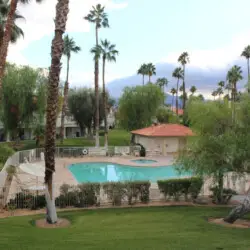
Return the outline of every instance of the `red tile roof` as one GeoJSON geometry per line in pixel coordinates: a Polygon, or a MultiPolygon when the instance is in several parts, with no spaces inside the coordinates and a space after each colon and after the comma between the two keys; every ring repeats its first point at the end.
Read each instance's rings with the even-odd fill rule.
{"type": "Polygon", "coordinates": [[[161,124],[159,125],[153,125],[149,127],[137,130],[131,131],[132,134],[143,135],[143,136],[162,137],[181,137],[190,136],[194,135],[191,129],[182,125],[178,124],[161,124]]]}
{"type": "MultiPolygon", "coordinates": [[[[184,113],[183,109],[178,109],[178,115],[183,115],[184,113]]],[[[177,114],[177,109],[175,108],[173,108],[173,112],[177,114]]]]}

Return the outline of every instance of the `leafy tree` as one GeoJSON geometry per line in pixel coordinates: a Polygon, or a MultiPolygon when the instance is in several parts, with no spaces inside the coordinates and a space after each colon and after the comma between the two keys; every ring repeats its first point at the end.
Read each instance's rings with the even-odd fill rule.
{"type": "MultiPolygon", "coordinates": [[[[71,89],[69,93],[68,104],[70,113],[73,115],[74,119],[77,123],[82,131],[83,131],[86,127],[90,133],[95,120],[95,109],[93,109],[93,107],[95,103],[95,94],[93,90],[94,89],[86,88],[79,88],[77,89],[71,89]]],[[[101,122],[104,118],[104,114],[103,95],[99,93],[99,99],[100,107],[99,105],[100,120],[101,122]]],[[[107,92],[105,95],[107,99],[107,103],[109,107],[113,105],[113,101],[109,96],[107,92]]]]}
{"type": "Polygon", "coordinates": [[[57,222],[57,217],[55,205],[55,200],[53,196],[53,174],[55,171],[55,150],[56,128],[57,111],[58,101],[58,89],[61,69],[60,64],[64,46],[63,35],[65,31],[66,27],[67,18],[69,11],[69,0],[58,0],[56,7],[55,28],[55,32],[51,47],[51,63],[49,75],[47,104],[46,119],[45,144],[45,183],[47,191],[46,195],[47,211],[47,222],[52,224],[57,222]]]}
{"type": "MultiPolygon", "coordinates": [[[[98,34],[98,30],[103,27],[103,28],[107,28],[109,27],[109,23],[107,14],[105,12],[105,7],[100,4],[95,5],[97,6],[92,6],[92,8],[87,16],[84,17],[84,19],[90,22],[95,24],[95,26],[96,44],[95,45],[97,50],[99,43],[98,34]]],[[[99,56],[101,55],[97,55],[94,57],[95,65],[95,91],[96,99],[95,97],[96,103],[95,102],[96,115],[95,119],[96,143],[96,147],[99,147],[99,123],[100,125],[99,118],[99,102],[98,104],[99,98],[97,98],[99,95],[99,56]]]]}
{"type": "Polygon", "coordinates": [[[128,87],[125,88],[122,96],[119,101],[119,106],[118,115],[120,126],[127,130],[139,129],[140,128],[151,125],[152,117],[156,115],[157,108],[163,103],[164,96],[162,92],[158,86],[150,83],[144,86],[128,87]]]}
{"type": "Polygon", "coordinates": [[[179,55],[178,62],[180,62],[183,68],[183,98],[184,96],[183,101],[183,110],[185,110],[186,100],[186,92],[185,77],[185,72],[186,64],[189,63],[190,59],[189,61],[189,56],[187,52],[183,52],[180,56],[179,55]]]}
{"type": "Polygon", "coordinates": [[[223,180],[224,174],[235,169],[230,160],[230,154],[231,150],[230,147],[233,141],[233,137],[231,135],[232,122],[231,111],[226,103],[192,101],[188,107],[188,116],[190,125],[197,136],[190,139],[187,146],[188,151],[183,151],[180,155],[177,163],[180,167],[180,169],[185,170],[192,171],[194,174],[203,176],[208,175],[214,177],[215,185],[218,186],[219,192],[217,197],[219,202],[222,202],[223,180]]]}
{"type": "Polygon", "coordinates": [[[64,38],[64,49],[63,53],[67,58],[67,69],[66,80],[64,86],[63,104],[62,109],[61,120],[61,124],[60,135],[61,143],[63,143],[64,137],[64,121],[66,112],[68,95],[69,83],[69,69],[71,54],[72,52],[77,53],[82,49],[78,46],[76,46],[75,41],[67,35],[64,38]]]}
{"type": "MultiPolygon", "coordinates": [[[[4,33],[6,21],[7,21],[7,17],[9,9],[9,1],[5,0],[0,0],[0,49],[1,51],[1,46],[3,42],[4,33]]],[[[15,20],[16,21],[20,19],[24,19],[25,18],[16,12],[14,16],[14,23],[12,30],[10,42],[13,43],[15,43],[20,36],[24,36],[23,30],[18,26],[15,24],[15,20]]]]}
{"type": "Polygon", "coordinates": [[[30,126],[30,125],[35,126],[35,125],[43,122],[46,107],[45,102],[47,86],[47,79],[43,76],[42,71],[33,69],[27,66],[17,66],[13,64],[8,64],[6,68],[6,73],[3,82],[2,101],[3,99],[1,114],[1,120],[4,124],[4,128],[7,133],[10,132],[14,138],[19,139],[20,133],[22,128],[30,126]]]}
{"type": "Polygon", "coordinates": [[[249,67],[250,52],[250,45],[247,46],[247,48],[246,46],[242,52],[241,56],[245,57],[247,61],[248,78],[248,82],[247,87],[248,85],[247,89],[249,94],[250,92],[250,71],[249,73],[250,69],[249,67]]]}
{"type": "Polygon", "coordinates": [[[157,110],[156,115],[157,121],[160,123],[179,123],[178,117],[174,115],[172,111],[169,109],[165,107],[159,107],[157,110]]]}
{"type": "Polygon", "coordinates": [[[156,75],[156,68],[154,64],[150,63],[149,62],[146,66],[147,71],[146,69],[146,71],[149,78],[149,84],[151,81],[151,77],[152,75],[156,75]]]}
{"type": "MultiPolygon", "coordinates": [[[[177,91],[175,88],[172,88],[170,92],[171,92],[172,96],[172,109],[173,111],[174,103],[174,96],[176,95],[177,91]]],[[[177,98],[177,97],[176,96],[176,98],[177,98]]]]}
{"type": "Polygon", "coordinates": [[[177,93],[176,94],[176,113],[179,114],[178,111],[179,105],[178,103],[179,97],[178,93],[179,89],[179,81],[181,78],[182,80],[184,76],[184,72],[181,67],[176,68],[173,72],[172,75],[175,78],[177,78],[177,82],[176,89],[177,93]]]}
{"type": "Polygon", "coordinates": [[[105,69],[106,61],[109,62],[116,62],[116,57],[119,53],[117,49],[116,51],[115,45],[110,43],[107,39],[101,41],[101,46],[100,46],[102,58],[103,66],[102,76],[103,78],[103,92],[102,90],[103,98],[102,96],[104,107],[104,115],[105,133],[105,147],[108,147],[108,133],[107,114],[106,90],[105,85],[105,69]]]}
{"type": "Polygon", "coordinates": [[[144,86],[144,76],[148,74],[147,69],[147,65],[146,64],[142,64],[138,70],[137,73],[138,75],[142,75],[143,83],[144,86]]]}
{"type": "MultiPolygon", "coordinates": [[[[31,2],[28,0],[11,0],[10,2],[8,14],[7,19],[5,24],[5,28],[3,36],[2,43],[0,51],[0,93],[2,90],[2,84],[4,73],[5,66],[8,50],[9,43],[11,40],[13,29],[13,28],[15,24],[17,5],[19,2],[25,4],[31,2]]],[[[39,3],[43,1],[44,0],[37,0],[35,1],[39,3]]]]}
{"type": "Polygon", "coordinates": [[[211,95],[214,97],[214,101],[215,99],[215,98],[218,94],[219,93],[215,90],[216,91],[213,91],[211,95]]]}
{"type": "Polygon", "coordinates": [[[195,86],[191,86],[190,91],[192,95],[197,91],[197,88],[195,86]]]}

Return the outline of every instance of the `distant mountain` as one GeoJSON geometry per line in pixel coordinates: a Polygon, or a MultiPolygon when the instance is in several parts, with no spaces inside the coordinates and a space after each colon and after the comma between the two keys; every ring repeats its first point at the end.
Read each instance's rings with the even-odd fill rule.
{"type": "MultiPolygon", "coordinates": [[[[226,76],[228,69],[232,67],[235,64],[241,66],[244,74],[244,80],[238,84],[238,88],[243,88],[245,82],[246,84],[247,72],[246,64],[243,60],[239,61],[235,61],[228,66],[222,69],[214,68],[207,69],[203,69],[196,67],[187,66],[186,73],[186,86],[188,90],[194,84],[197,88],[197,93],[211,93],[213,89],[217,88],[217,83],[222,80],[226,81],[226,76]]],[[[112,81],[107,84],[107,88],[112,96],[116,98],[120,97],[125,86],[134,86],[142,84],[142,77],[138,75],[133,75],[128,77],[117,79],[112,81]]],[[[166,90],[169,90],[174,87],[176,87],[176,79],[172,78],[172,73],[176,65],[171,64],[167,63],[156,64],[156,70],[157,76],[152,76],[152,82],[156,81],[157,77],[167,77],[169,81],[169,85],[166,90]]],[[[171,96],[167,96],[166,101],[170,105],[172,102],[171,96]]]]}

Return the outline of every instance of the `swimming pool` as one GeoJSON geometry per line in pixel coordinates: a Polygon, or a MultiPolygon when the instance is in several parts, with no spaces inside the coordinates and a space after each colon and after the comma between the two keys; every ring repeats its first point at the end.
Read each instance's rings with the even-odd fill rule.
{"type": "Polygon", "coordinates": [[[135,159],[137,160],[131,160],[131,162],[139,163],[146,164],[157,163],[157,161],[155,160],[139,159],[135,159]]]}
{"type": "Polygon", "coordinates": [[[120,181],[133,181],[148,180],[152,182],[156,182],[158,180],[188,176],[191,176],[191,174],[186,172],[181,174],[176,170],[174,166],[149,167],[145,167],[141,166],[137,167],[133,166],[128,166],[111,163],[97,162],[92,163],[79,163],[73,164],[68,167],[69,170],[78,182],[78,183],[91,182],[97,182],[120,181]]]}

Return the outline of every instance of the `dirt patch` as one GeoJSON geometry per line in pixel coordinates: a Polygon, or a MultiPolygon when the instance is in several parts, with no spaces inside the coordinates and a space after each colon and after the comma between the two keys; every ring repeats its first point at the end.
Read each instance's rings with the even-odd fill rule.
{"type": "Polygon", "coordinates": [[[223,220],[223,218],[209,218],[208,221],[210,223],[221,225],[226,227],[237,228],[248,228],[249,230],[250,226],[250,222],[249,220],[239,219],[235,222],[232,224],[228,223],[223,220]]]}
{"type": "Polygon", "coordinates": [[[69,227],[71,223],[70,222],[69,220],[62,218],[58,218],[58,220],[56,224],[51,224],[47,223],[46,219],[40,219],[35,221],[35,225],[40,228],[64,228],[69,227]]]}

